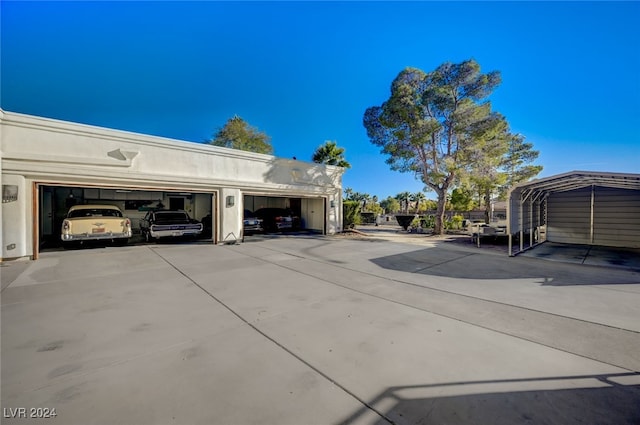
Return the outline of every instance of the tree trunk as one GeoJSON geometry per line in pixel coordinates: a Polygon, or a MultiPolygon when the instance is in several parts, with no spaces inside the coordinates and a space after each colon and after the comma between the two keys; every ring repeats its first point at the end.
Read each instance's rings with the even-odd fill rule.
{"type": "Polygon", "coordinates": [[[435,217],[434,232],[435,235],[440,235],[444,234],[444,223],[446,200],[446,192],[438,192],[437,208],[435,217]]]}
{"type": "Polygon", "coordinates": [[[489,224],[491,220],[491,192],[487,190],[484,194],[484,198],[485,210],[484,214],[485,224],[489,224]]]}

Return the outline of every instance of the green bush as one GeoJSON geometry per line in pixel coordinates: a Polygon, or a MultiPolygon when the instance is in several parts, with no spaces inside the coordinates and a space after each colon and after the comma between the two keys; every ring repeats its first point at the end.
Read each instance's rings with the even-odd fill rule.
{"type": "Polygon", "coordinates": [[[420,219],[420,226],[423,228],[433,228],[435,225],[435,218],[432,214],[427,216],[422,216],[420,219]]]}
{"type": "Polygon", "coordinates": [[[361,203],[357,201],[343,201],[343,225],[345,229],[354,228],[356,225],[361,223],[361,218],[360,213],[361,203]]]}
{"type": "Polygon", "coordinates": [[[375,213],[371,212],[361,212],[360,215],[361,219],[361,223],[368,224],[374,224],[376,220],[376,218],[375,213]]]}
{"type": "Polygon", "coordinates": [[[462,224],[464,219],[464,217],[460,215],[455,215],[446,223],[448,229],[453,229],[458,230],[462,228],[462,224]]]}

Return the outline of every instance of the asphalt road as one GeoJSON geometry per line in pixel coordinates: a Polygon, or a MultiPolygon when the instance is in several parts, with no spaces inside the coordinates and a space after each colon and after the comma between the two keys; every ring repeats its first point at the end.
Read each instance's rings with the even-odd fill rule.
{"type": "Polygon", "coordinates": [[[3,424],[363,424],[639,424],[640,416],[640,274],[633,270],[560,263],[525,257],[511,258],[435,241],[419,245],[388,241],[299,235],[252,238],[242,245],[169,244],[45,252],[38,261],[2,264],[1,351],[3,424]]]}

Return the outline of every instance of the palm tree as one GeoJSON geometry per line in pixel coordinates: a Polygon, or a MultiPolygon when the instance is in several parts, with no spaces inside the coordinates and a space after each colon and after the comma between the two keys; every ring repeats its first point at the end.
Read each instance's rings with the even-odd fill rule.
{"type": "Polygon", "coordinates": [[[425,200],[426,200],[426,196],[421,192],[417,192],[413,194],[411,194],[410,198],[411,201],[415,202],[415,212],[418,213],[420,204],[425,200]]]}
{"type": "Polygon", "coordinates": [[[345,168],[350,168],[351,166],[344,157],[344,153],[345,149],[337,146],[337,142],[333,141],[325,141],[324,145],[319,146],[314,153],[312,158],[313,162],[318,163],[337,166],[345,168]]]}
{"type": "Polygon", "coordinates": [[[398,193],[395,197],[395,199],[399,201],[401,206],[402,212],[407,213],[408,213],[409,203],[411,196],[410,192],[406,191],[404,192],[398,193]]]}
{"type": "Polygon", "coordinates": [[[354,201],[363,203],[362,204],[362,208],[363,212],[366,207],[367,202],[369,201],[371,196],[367,193],[355,192],[352,191],[348,199],[354,201]]]}
{"type": "Polygon", "coordinates": [[[353,189],[348,187],[344,189],[344,199],[347,200],[353,200],[352,198],[354,193],[353,189]]]}
{"type": "Polygon", "coordinates": [[[363,203],[362,210],[365,211],[368,204],[371,200],[371,195],[367,193],[363,193],[362,195],[362,199],[363,203]]]}

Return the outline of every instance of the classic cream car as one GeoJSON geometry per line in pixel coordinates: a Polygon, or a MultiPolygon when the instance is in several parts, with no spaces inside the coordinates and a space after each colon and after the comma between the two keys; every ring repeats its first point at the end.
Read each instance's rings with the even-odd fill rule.
{"type": "Polygon", "coordinates": [[[84,241],[109,240],[119,244],[126,244],[128,240],[132,235],[131,222],[128,218],[124,217],[121,210],[118,207],[110,205],[75,205],[70,208],[62,224],[61,234],[61,238],[64,244],[68,245],[72,243],[80,243],[84,241]]]}

